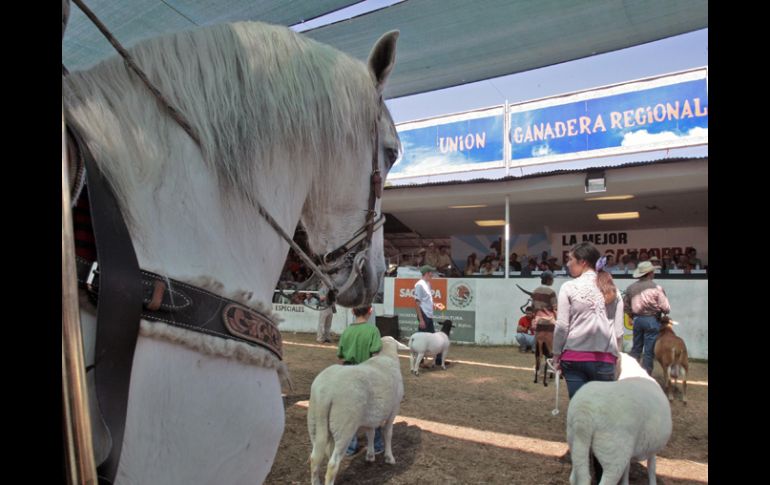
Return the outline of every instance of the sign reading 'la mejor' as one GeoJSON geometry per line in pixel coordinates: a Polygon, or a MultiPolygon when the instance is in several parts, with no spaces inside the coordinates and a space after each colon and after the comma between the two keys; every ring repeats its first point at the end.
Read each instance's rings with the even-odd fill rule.
{"type": "Polygon", "coordinates": [[[707,143],[708,125],[707,83],[705,70],[662,77],[651,81],[643,81],[516,105],[509,108],[510,124],[507,137],[504,128],[504,111],[502,106],[488,110],[401,124],[398,129],[404,150],[403,156],[392,169],[390,175],[397,177],[443,173],[504,166],[504,144],[511,144],[511,161],[517,164],[538,163],[576,158],[707,143]]]}

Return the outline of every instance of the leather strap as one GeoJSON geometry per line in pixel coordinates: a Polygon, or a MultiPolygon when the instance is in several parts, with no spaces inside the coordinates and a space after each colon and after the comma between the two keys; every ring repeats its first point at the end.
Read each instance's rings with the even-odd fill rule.
{"type": "Polygon", "coordinates": [[[100,484],[110,484],[114,482],[119,463],[125,427],[131,372],[140,319],[162,321],[178,327],[264,347],[282,360],[282,342],[279,330],[269,317],[255,310],[202,289],[153,273],[140,270],[128,231],[114,195],[107,181],[94,161],[92,155],[76,130],[68,130],[85,168],[92,226],[96,242],[97,263],[80,257],[76,258],[78,280],[97,304],[97,327],[95,361],[94,365],[96,392],[99,411],[110,435],[111,445],[109,455],[97,468],[100,484]]]}
{"type": "Polygon", "coordinates": [[[91,154],[77,132],[72,130],[78,142],[85,165],[93,228],[97,244],[101,290],[98,296],[95,365],[96,396],[100,412],[108,428],[112,443],[108,458],[98,466],[97,470],[101,483],[113,483],[117,471],[123,440],[128,401],[130,378],[142,307],[142,288],[136,255],[126,226],[114,195],[108,182],[95,163],[91,154]]]}
{"type": "MultiPolygon", "coordinates": [[[[280,332],[274,322],[267,316],[254,309],[189,284],[150,272],[140,270],[142,291],[142,305],[141,318],[153,321],[161,321],[177,327],[200,332],[219,337],[243,342],[252,345],[256,344],[272,352],[278,359],[282,359],[282,341],[280,332]]],[[[101,291],[100,270],[94,271],[94,263],[78,256],[76,260],[78,282],[92,294],[99,294],[101,291]]]]}

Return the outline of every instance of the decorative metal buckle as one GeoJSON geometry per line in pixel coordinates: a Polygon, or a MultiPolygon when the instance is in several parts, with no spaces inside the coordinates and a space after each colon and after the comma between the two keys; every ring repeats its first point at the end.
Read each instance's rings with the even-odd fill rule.
{"type": "Polygon", "coordinates": [[[86,288],[90,291],[94,291],[93,284],[95,277],[99,274],[98,267],[98,261],[94,261],[91,266],[86,281],[86,288]]]}

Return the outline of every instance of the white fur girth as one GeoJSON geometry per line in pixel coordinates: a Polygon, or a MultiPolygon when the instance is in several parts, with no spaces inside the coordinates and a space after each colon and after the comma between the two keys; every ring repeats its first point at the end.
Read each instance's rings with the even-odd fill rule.
{"type": "Polygon", "coordinates": [[[140,324],[140,335],[151,338],[156,338],[183,345],[196,351],[209,355],[234,359],[247,364],[268,368],[275,369],[282,383],[286,384],[292,389],[294,388],[286,364],[277,358],[273,353],[266,349],[237,341],[218,337],[177,327],[161,322],[153,322],[142,320],[140,324]]]}

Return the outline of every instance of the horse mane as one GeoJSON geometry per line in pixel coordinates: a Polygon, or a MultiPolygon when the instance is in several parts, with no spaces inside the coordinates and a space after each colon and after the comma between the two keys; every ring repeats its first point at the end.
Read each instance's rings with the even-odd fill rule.
{"type": "MultiPolygon", "coordinates": [[[[370,153],[373,122],[378,113],[379,103],[372,75],[364,64],[337,50],[284,28],[257,22],[237,22],[184,31],[139,42],[128,50],[150,79],[187,118],[200,136],[204,161],[216,174],[225,197],[234,190],[246,201],[252,201],[257,176],[273,164],[295,163],[293,170],[309,171],[317,180],[349,172],[360,159],[339,153],[370,153]],[[335,171],[321,170],[321,165],[334,162],[335,171]],[[321,163],[306,163],[314,159],[321,163]]],[[[64,79],[64,102],[68,120],[80,128],[99,163],[108,173],[122,207],[126,207],[126,187],[138,183],[157,184],[163,174],[165,160],[184,157],[190,150],[189,138],[173,120],[161,110],[156,100],[119,58],[113,57],[85,71],[74,72],[64,79]]],[[[315,183],[313,196],[330,196],[319,192],[329,183],[315,183]]]]}

